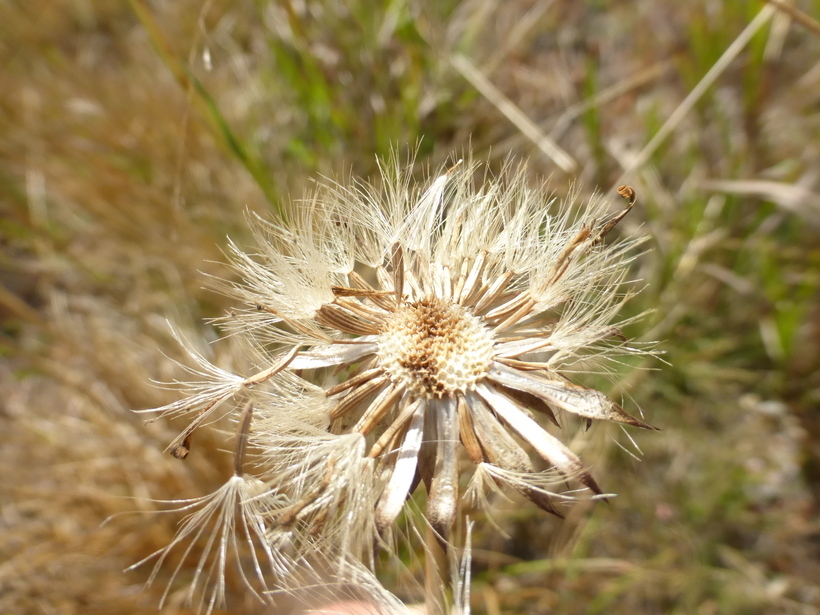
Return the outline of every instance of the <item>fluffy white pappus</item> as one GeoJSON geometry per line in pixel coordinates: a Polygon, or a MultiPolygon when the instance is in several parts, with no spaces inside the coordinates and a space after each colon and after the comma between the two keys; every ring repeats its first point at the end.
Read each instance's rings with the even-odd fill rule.
{"type": "Polygon", "coordinates": [[[508,469],[489,463],[481,463],[476,468],[463,497],[472,508],[487,510],[492,508],[488,494],[504,496],[504,487],[511,491],[526,494],[531,498],[538,494],[553,501],[557,500],[566,506],[582,498],[600,499],[614,496],[614,494],[593,495],[587,488],[570,492],[563,489],[567,478],[553,470],[537,472],[525,472],[508,469]]]}
{"type": "Polygon", "coordinates": [[[288,578],[295,562],[273,550],[265,537],[269,500],[260,500],[258,496],[267,490],[265,484],[252,477],[234,475],[214,493],[196,499],[166,502],[177,506],[163,512],[188,513],[170,545],[153,553],[128,569],[134,569],[155,559],[155,564],[147,583],[153,583],[161,567],[166,564],[176,550],[181,550],[160,604],[161,610],[171,596],[177,596],[172,590],[177,576],[189,557],[195,558],[196,562],[193,574],[184,593],[184,603],[200,612],[209,614],[215,609],[225,606],[225,576],[228,563],[233,560],[242,580],[251,593],[261,602],[267,602],[268,583],[274,578],[288,578]]]}
{"type": "Polygon", "coordinates": [[[243,281],[225,286],[227,294],[234,296],[251,306],[264,306],[268,312],[282,319],[297,319],[310,318],[318,307],[334,298],[331,288],[335,281],[332,263],[320,245],[314,245],[304,242],[290,253],[283,253],[272,244],[264,243],[264,235],[256,230],[257,240],[262,242],[262,254],[255,255],[247,254],[231,241],[230,248],[231,263],[243,281]]]}
{"type": "Polygon", "coordinates": [[[378,492],[374,460],[366,456],[365,439],[359,434],[316,434],[297,433],[297,429],[272,432],[257,427],[251,435],[251,443],[259,453],[260,477],[268,487],[268,492],[259,496],[260,500],[286,495],[288,505],[275,510],[269,519],[268,538],[278,544],[287,544],[302,558],[319,556],[326,561],[335,560],[339,575],[344,576],[350,559],[371,561],[376,535],[374,512],[378,492]]]}
{"type": "Polygon", "coordinates": [[[292,443],[302,438],[322,437],[327,436],[330,423],[329,417],[334,404],[326,395],[323,388],[289,371],[283,372],[247,392],[254,403],[254,420],[251,435],[260,452],[275,450],[284,437],[292,443]]]}
{"type": "Polygon", "coordinates": [[[194,379],[169,382],[155,382],[161,387],[181,392],[187,396],[161,407],[135,411],[142,413],[155,413],[162,416],[176,416],[199,412],[204,419],[215,413],[221,404],[243,388],[245,379],[213,363],[177,330],[171,327],[171,333],[190,359],[189,363],[174,361],[180,368],[194,379]]]}

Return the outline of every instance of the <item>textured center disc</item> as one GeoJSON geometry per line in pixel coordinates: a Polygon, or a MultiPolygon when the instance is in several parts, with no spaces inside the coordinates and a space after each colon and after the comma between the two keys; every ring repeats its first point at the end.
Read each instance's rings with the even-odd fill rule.
{"type": "Polygon", "coordinates": [[[478,318],[461,306],[434,298],[429,298],[403,305],[384,325],[379,338],[379,358],[381,366],[395,384],[405,386],[410,393],[418,396],[441,397],[468,390],[481,377],[486,374],[492,357],[493,341],[491,334],[478,318]]]}

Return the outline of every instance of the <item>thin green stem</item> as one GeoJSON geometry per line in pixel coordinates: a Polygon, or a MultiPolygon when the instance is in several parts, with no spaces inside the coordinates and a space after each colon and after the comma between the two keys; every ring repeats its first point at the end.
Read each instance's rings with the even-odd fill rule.
{"type": "Polygon", "coordinates": [[[159,55],[178,83],[184,90],[193,92],[193,98],[200,112],[211,125],[215,133],[247,170],[272,206],[274,211],[281,222],[287,223],[287,215],[277,196],[278,192],[272,179],[259,162],[250,155],[242,142],[235,134],[213,98],[203,84],[193,73],[187,64],[175,54],[161,28],[143,0],[128,0],[136,17],[148,33],[159,55]]]}

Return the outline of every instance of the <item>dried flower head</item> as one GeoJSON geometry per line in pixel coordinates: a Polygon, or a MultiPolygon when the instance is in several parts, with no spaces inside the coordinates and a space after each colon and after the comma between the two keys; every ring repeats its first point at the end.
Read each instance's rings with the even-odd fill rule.
{"type": "MultiPolygon", "coordinates": [[[[636,242],[605,243],[604,238],[634,203],[634,190],[621,187],[630,205],[618,215],[606,214],[607,204],[598,198],[577,213],[568,204],[557,211],[542,187],[530,188],[522,168],[475,187],[475,166],[459,163],[424,188],[417,188],[397,165],[383,172],[383,188],[328,186],[298,207],[297,219],[287,224],[256,222],[260,253],[250,255],[231,244],[232,260],[243,281],[220,286],[245,305],[223,320],[227,329],[243,339],[257,371],[248,377],[226,372],[192,352],[200,380],[186,385],[191,395],[156,411],[194,416],[190,425],[168,448],[172,454],[183,459],[191,449],[193,432],[204,422],[252,401],[253,421],[246,412],[239,438],[254,454],[254,488],[235,489],[220,499],[243,507],[249,537],[261,539],[273,575],[287,576],[283,553],[300,562],[320,555],[344,574],[346,562],[372,562],[374,541],[390,529],[410,495],[422,482],[427,492],[426,518],[444,542],[448,539],[459,507],[459,478],[467,459],[477,467],[470,490],[474,495],[492,484],[510,486],[546,511],[561,515],[550,492],[557,479],[576,480],[598,495],[602,491],[576,455],[537,416],[558,427],[563,413],[648,428],[605,395],[570,379],[592,355],[607,359],[640,351],[627,345],[614,319],[627,296],[620,289],[636,242]],[[535,463],[523,443],[544,461],[535,463]]],[[[257,558],[255,568],[262,583],[266,574],[257,558]]],[[[246,472],[239,461],[234,482],[246,472]]]]}

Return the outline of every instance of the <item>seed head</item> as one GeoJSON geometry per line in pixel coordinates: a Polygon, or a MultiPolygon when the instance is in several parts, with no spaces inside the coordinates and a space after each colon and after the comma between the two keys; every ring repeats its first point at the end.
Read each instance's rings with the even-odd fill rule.
{"type": "MultiPolygon", "coordinates": [[[[608,205],[598,198],[578,213],[569,205],[558,208],[542,187],[530,188],[522,168],[476,187],[472,165],[455,165],[423,189],[411,185],[407,174],[391,168],[384,173],[383,188],[328,186],[299,207],[298,219],[287,225],[256,222],[260,253],[252,256],[232,245],[232,260],[243,281],[220,287],[245,305],[223,321],[230,332],[245,338],[257,370],[248,377],[225,372],[195,355],[203,380],[190,384],[190,397],[156,410],[194,416],[190,427],[170,445],[172,455],[187,456],[195,429],[215,413],[253,402],[253,420],[246,419],[240,440],[255,457],[254,478],[266,486],[244,502],[267,552],[294,552],[300,560],[319,555],[334,562],[339,573],[372,562],[373,544],[388,531],[418,484],[427,490],[427,520],[444,541],[448,540],[459,506],[459,475],[471,465],[476,469],[469,492],[474,496],[492,484],[511,486],[544,510],[562,515],[550,490],[557,478],[577,480],[597,495],[603,492],[579,459],[544,422],[559,426],[567,414],[649,428],[602,393],[573,382],[573,377],[592,355],[604,360],[643,351],[626,345],[615,318],[627,296],[620,291],[636,241],[607,244],[605,237],[634,203],[634,190],[621,188],[630,205],[616,216],[604,213],[608,205]],[[538,472],[530,452],[541,458],[552,471],[538,472]]],[[[277,559],[275,575],[288,568],[277,559]]]]}
{"type": "Polygon", "coordinates": [[[377,357],[379,366],[388,376],[393,385],[404,389],[413,397],[437,397],[462,395],[473,388],[477,380],[486,376],[492,358],[493,336],[480,320],[462,305],[431,296],[414,302],[398,303],[395,312],[387,315],[379,328],[377,357]]]}

